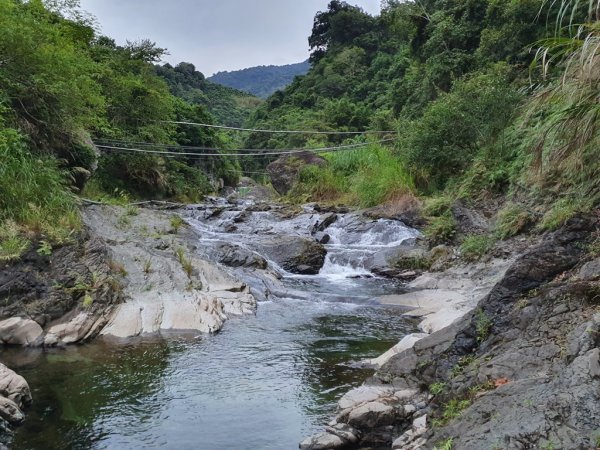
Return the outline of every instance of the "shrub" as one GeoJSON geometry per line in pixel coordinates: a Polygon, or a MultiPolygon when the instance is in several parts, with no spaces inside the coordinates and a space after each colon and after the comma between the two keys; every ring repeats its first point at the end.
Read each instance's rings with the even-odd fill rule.
{"type": "Polygon", "coordinates": [[[489,236],[485,235],[472,235],[466,237],[463,241],[460,247],[461,252],[463,257],[468,260],[477,260],[482,256],[490,251],[493,247],[494,243],[493,239],[489,236]]]}
{"type": "Polygon", "coordinates": [[[424,231],[425,236],[434,244],[438,244],[450,241],[452,240],[456,232],[456,223],[451,213],[446,213],[438,217],[433,218],[427,226],[424,231]]]}
{"type": "Polygon", "coordinates": [[[558,200],[558,201],[551,205],[550,209],[543,216],[539,224],[539,228],[543,230],[554,230],[558,228],[568,220],[573,217],[578,213],[589,210],[591,206],[589,200],[565,199],[558,200]]]}
{"type": "Polygon", "coordinates": [[[505,205],[503,209],[498,212],[496,225],[495,226],[495,231],[500,239],[506,239],[509,237],[519,234],[532,220],[530,213],[521,205],[510,202],[505,205]]]}
{"type": "Polygon", "coordinates": [[[73,231],[77,230],[81,225],[75,199],[69,190],[65,175],[60,171],[56,160],[51,157],[35,157],[28,151],[20,134],[15,130],[8,128],[0,129],[0,222],[8,220],[15,222],[27,232],[43,235],[51,242],[62,243],[68,239],[73,231]]]}

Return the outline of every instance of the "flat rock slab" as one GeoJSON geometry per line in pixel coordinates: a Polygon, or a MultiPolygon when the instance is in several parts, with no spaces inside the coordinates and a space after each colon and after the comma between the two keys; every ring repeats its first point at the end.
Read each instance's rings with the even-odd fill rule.
{"type": "Polygon", "coordinates": [[[385,396],[393,395],[394,391],[393,388],[382,386],[372,386],[364,385],[347,392],[338,402],[339,409],[343,410],[357,406],[364,403],[371,402],[385,396]]]}
{"type": "Polygon", "coordinates": [[[400,342],[377,358],[370,359],[365,362],[379,368],[395,355],[401,352],[413,347],[416,342],[425,337],[429,334],[421,333],[413,333],[402,338],[400,342]]]}
{"type": "Polygon", "coordinates": [[[410,292],[403,294],[382,296],[378,298],[379,302],[383,304],[418,308],[419,309],[425,308],[433,311],[437,311],[467,301],[466,297],[459,292],[451,290],[433,289],[425,289],[420,291],[410,292]]]}
{"type": "Polygon", "coordinates": [[[394,422],[395,416],[394,409],[393,407],[380,402],[375,401],[366,403],[352,410],[348,417],[348,424],[359,429],[366,429],[388,425],[394,422]]]}
{"type": "Polygon", "coordinates": [[[101,335],[123,338],[164,331],[181,331],[185,330],[212,333],[220,330],[226,318],[223,309],[223,304],[215,297],[199,293],[170,292],[159,295],[152,293],[146,298],[134,298],[119,306],[114,316],[107,326],[101,331],[101,335]]]}

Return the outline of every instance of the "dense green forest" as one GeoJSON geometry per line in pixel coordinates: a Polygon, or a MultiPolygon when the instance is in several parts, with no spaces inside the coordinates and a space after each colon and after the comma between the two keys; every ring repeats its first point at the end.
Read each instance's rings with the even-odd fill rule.
{"type": "Polygon", "coordinates": [[[258,66],[235,71],[229,71],[219,72],[208,78],[212,82],[216,83],[250,93],[261,98],[266,98],[277,91],[283,89],[291,83],[296,76],[306,74],[310,67],[309,61],[300,63],[278,66],[271,65],[267,66],[258,66]]]}
{"type": "MultiPolygon", "coordinates": [[[[170,144],[169,150],[176,151],[180,145],[225,148],[231,143],[229,138],[212,130],[174,124],[168,122],[181,121],[209,123],[214,120],[205,107],[194,98],[182,99],[171,94],[169,86],[156,72],[155,64],[165,51],[147,40],[119,46],[112,39],[96,34],[92,21],[78,9],[77,1],[0,0],[0,260],[19,254],[27,245],[28,238],[36,235],[53,242],[64,242],[80,225],[75,193],[85,187],[86,196],[101,197],[108,201],[128,198],[132,196],[194,200],[213,190],[210,180],[220,177],[234,182],[238,172],[236,162],[220,156],[193,159],[171,158],[104,148],[101,154],[92,142],[101,142],[107,147],[128,148],[126,142],[135,141],[170,144]]],[[[182,95],[193,93],[184,85],[182,95]]]]}
{"type": "MultiPolygon", "coordinates": [[[[307,168],[293,194],[298,198],[352,203],[361,206],[407,201],[405,197],[429,195],[437,198],[427,211],[431,216],[430,233],[441,240],[452,235],[453,226],[448,207],[456,198],[474,202],[500,198],[508,200],[498,218],[502,236],[515,233],[534,221],[542,228],[554,228],[578,211],[588,210],[600,200],[599,128],[600,32],[596,1],[559,3],[540,0],[424,0],[417,2],[386,1],[378,18],[344,2],[332,0],[327,10],[317,13],[310,39],[312,69],[283,91],[274,94],[255,112],[250,123],[258,128],[349,131],[392,130],[395,145],[384,147],[376,142],[381,134],[365,138],[373,142],[367,149],[328,154],[330,164],[324,169],[307,168]]],[[[247,137],[247,144],[257,147],[321,145],[341,142],[339,137],[253,134],[247,137]]]]}
{"type": "MultiPolygon", "coordinates": [[[[343,202],[353,205],[397,204],[425,196],[435,197],[426,204],[432,238],[443,240],[453,235],[453,222],[448,208],[457,198],[474,203],[500,199],[504,207],[498,214],[499,234],[508,237],[535,222],[543,229],[555,227],[574,214],[596,205],[600,195],[599,129],[600,33],[596,1],[555,3],[542,0],[422,0],[418,2],[384,1],[381,16],[373,17],[342,1],[332,0],[326,10],[316,14],[309,41],[311,70],[258,106],[245,123],[256,128],[352,131],[391,131],[348,139],[335,135],[252,133],[243,138],[172,122],[221,123],[241,124],[257,99],[207,82],[192,64],[157,65],[165,50],[147,40],[120,45],[96,32],[92,21],[78,10],[76,0],[0,0],[0,256],[18,254],[31,234],[60,243],[79,227],[76,193],[112,202],[134,196],[194,201],[211,190],[218,177],[234,184],[241,171],[240,161],[227,156],[172,158],[128,151],[129,142],[156,143],[145,149],[177,151],[184,146],[222,148],[279,148],[318,147],[368,141],[366,149],[329,153],[327,167],[304,170],[289,199],[343,202]]],[[[264,169],[267,158],[242,161],[245,170],[264,169]]]]}
{"type": "Polygon", "coordinates": [[[167,82],[172,94],[184,100],[189,103],[203,105],[213,116],[216,122],[223,125],[239,127],[248,119],[251,113],[261,102],[257,97],[230,87],[208,81],[202,73],[196,70],[193,64],[183,62],[174,67],[168,64],[156,66],[157,74],[167,82]]]}

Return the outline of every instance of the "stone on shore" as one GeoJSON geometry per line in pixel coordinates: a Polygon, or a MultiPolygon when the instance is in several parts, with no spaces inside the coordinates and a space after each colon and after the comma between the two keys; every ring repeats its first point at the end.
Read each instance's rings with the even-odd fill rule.
{"type": "Polygon", "coordinates": [[[4,344],[12,345],[29,346],[34,344],[40,337],[43,333],[43,330],[39,324],[33,320],[19,317],[13,317],[0,322],[0,341],[4,344]]]}

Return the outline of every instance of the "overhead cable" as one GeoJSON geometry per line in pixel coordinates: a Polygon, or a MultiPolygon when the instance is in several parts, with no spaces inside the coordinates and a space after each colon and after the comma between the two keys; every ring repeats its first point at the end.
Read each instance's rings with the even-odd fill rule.
{"type": "MultiPolygon", "coordinates": [[[[270,149],[266,151],[254,153],[201,153],[183,152],[163,151],[105,145],[94,143],[97,148],[110,150],[125,151],[152,154],[177,157],[186,156],[194,157],[217,156],[254,156],[283,155],[296,154],[309,151],[315,153],[321,153],[348,150],[364,147],[373,144],[379,144],[394,141],[396,139],[383,139],[377,141],[364,143],[353,144],[331,147],[296,149],[282,150],[279,151],[270,149]]],[[[223,150],[228,152],[235,151],[256,151],[256,149],[240,149],[236,150],[223,150]]]]}
{"type": "Polygon", "coordinates": [[[200,127],[222,129],[240,131],[255,132],[279,134],[312,134],[335,135],[350,135],[373,134],[395,134],[398,132],[389,130],[387,131],[324,131],[298,130],[278,130],[258,129],[244,128],[220,125],[216,125],[181,121],[159,121],[162,123],[183,125],[196,126],[200,127]]]}

